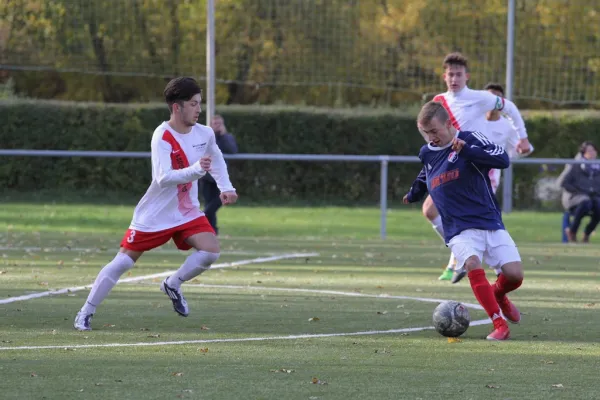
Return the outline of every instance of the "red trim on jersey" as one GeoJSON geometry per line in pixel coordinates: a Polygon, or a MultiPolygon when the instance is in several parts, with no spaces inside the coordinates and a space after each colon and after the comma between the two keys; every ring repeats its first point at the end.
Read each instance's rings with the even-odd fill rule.
{"type": "MultiPolygon", "coordinates": [[[[189,162],[185,153],[179,143],[169,131],[165,130],[162,139],[169,143],[173,147],[170,155],[173,169],[181,169],[189,167],[189,162]]],[[[177,195],[178,199],[178,208],[182,215],[185,215],[194,209],[190,194],[190,191],[193,183],[189,182],[184,184],[178,184],[177,187],[178,191],[177,195]]]]}
{"type": "Polygon", "coordinates": [[[443,106],[446,110],[450,118],[452,125],[458,130],[460,130],[460,126],[450,108],[446,100],[443,95],[438,95],[434,97],[433,101],[437,102],[441,102],[443,106]]]}

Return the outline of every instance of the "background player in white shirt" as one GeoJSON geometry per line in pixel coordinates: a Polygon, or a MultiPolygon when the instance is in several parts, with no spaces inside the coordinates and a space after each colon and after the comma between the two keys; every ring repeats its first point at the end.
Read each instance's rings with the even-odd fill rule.
{"type": "Polygon", "coordinates": [[[161,124],[154,132],[151,143],[152,181],[146,193],[135,208],[131,223],[122,240],[120,250],[112,261],[99,272],[85,303],[75,318],[74,328],[81,331],[91,330],[91,319],[97,307],[107,296],[122,274],[131,269],[144,252],[160,246],[172,239],[180,250],[195,250],[175,273],[163,281],[160,288],[171,299],[175,311],[185,318],[190,312],[180,289],[182,282],[189,281],[209,268],[220,257],[220,247],[214,231],[205,216],[200,210],[197,181],[209,171],[214,178],[221,192],[221,199],[224,205],[236,203],[238,197],[229,179],[227,168],[222,154],[217,145],[213,129],[197,123],[201,108],[201,90],[196,81],[188,77],[180,77],[170,81],[163,92],[170,111],[170,120],[161,124]]]}
{"type": "MultiPolygon", "coordinates": [[[[467,87],[467,82],[470,77],[468,71],[468,59],[459,53],[451,53],[446,56],[443,63],[444,72],[443,77],[449,91],[434,97],[434,101],[441,102],[448,113],[452,124],[458,131],[478,131],[485,134],[488,124],[486,117],[486,112],[494,110],[502,110],[511,118],[518,132],[519,138],[517,149],[519,153],[528,152],[530,147],[524,122],[515,104],[510,101],[484,90],[473,90],[467,87]]],[[[431,223],[436,232],[443,238],[444,234],[440,216],[431,198],[428,196],[424,201],[422,209],[424,215],[431,223]]],[[[447,267],[438,279],[443,280],[452,280],[456,261],[452,253],[447,267]]],[[[426,135],[422,132],[423,137],[427,140],[426,135]]]]}
{"type": "MultiPolygon", "coordinates": [[[[487,127],[484,133],[487,138],[492,142],[503,147],[506,151],[510,159],[524,157],[530,155],[534,150],[531,144],[528,151],[519,153],[518,148],[520,138],[517,129],[510,118],[504,113],[499,110],[495,109],[486,113],[487,127]]],[[[489,176],[493,192],[496,194],[500,181],[501,173],[501,169],[490,169],[489,176]]],[[[488,83],[484,89],[496,96],[504,98],[504,89],[502,85],[497,83],[488,83]]],[[[454,270],[451,281],[453,284],[458,282],[466,276],[466,271],[464,267],[458,267],[454,266],[454,270]]],[[[499,268],[494,268],[497,276],[503,271],[499,268]]]]}

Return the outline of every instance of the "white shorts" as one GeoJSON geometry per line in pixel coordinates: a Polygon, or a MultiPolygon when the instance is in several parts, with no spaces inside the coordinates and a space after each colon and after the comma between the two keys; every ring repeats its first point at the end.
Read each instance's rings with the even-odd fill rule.
{"type": "Polygon", "coordinates": [[[457,266],[462,267],[467,259],[472,256],[477,256],[482,263],[484,262],[492,268],[499,268],[508,263],[513,262],[520,262],[521,259],[516,245],[506,230],[491,231],[475,229],[467,229],[451,239],[448,245],[457,260],[457,266]]]}
{"type": "Polygon", "coordinates": [[[500,183],[501,171],[500,169],[491,169],[488,175],[490,179],[492,188],[494,194],[496,194],[498,188],[500,183]]]}

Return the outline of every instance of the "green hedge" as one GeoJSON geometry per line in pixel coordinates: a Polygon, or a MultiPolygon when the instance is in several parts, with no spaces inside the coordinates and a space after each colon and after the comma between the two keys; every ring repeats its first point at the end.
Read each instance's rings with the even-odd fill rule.
{"type": "MultiPolygon", "coordinates": [[[[241,153],[363,154],[416,155],[423,142],[415,127],[414,115],[392,111],[302,109],[285,107],[249,107],[231,106],[218,109],[224,117],[229,130],[235,134],[241,153]]],[[[0,132],[0,147],[11,149],[32,149],[149,151],[151,134],[157,125],[169,117],[165,105],[110,105],[20,101],[0,103],[0,119],[3,123],[0,132]]],[[[379,198],[379,165],[375,163],[245,161],[231,160],[229,166],[234,185],[247,201],[280,203],[287,202],[346,204],[376,204],[379,198]]],[[[150,180],[150,159],[37,158],[31,157],[4,157],[0,166],[0,184],[5,190],[36,191],[61,189],[67,192],[119,192],[138,197],[146,190],[150,180]]],[[[576,114],[526,114],[527,126],[538,157],[572,157],[580,142],[587,139],[600,141],[600,118],[593,114],[584,112],[576,114]]],[[[533,199],[533,184],[542,173],[538,166],[530,167],[518,166],[516,170],[516,206],[521,207],[538,207],[540,203],[533,199]]],[[[392,201],[398,201],[409,187],[420,166],[416,164],[390,164],[389,194],[392,201]]]]}

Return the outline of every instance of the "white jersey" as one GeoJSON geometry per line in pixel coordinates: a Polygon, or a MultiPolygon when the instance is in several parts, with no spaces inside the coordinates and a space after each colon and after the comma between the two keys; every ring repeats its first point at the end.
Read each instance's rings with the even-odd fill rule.
{"type": "MultiPolygon", "coordinates": [[[[530,144],[530,151],[526,154],[521,154],[517,153],[517,148],[519,137],[516,128],[511,120],[505,115],[501,114],[500,118],[495,121],[487,120],[486,136],[490,141],[503,147],[511,159],[527,156],[533,151],[533,146],[530,144]]],[[[501,170],[497,169],[491,169],[489,175],[494,193],[496,192],[500,182],[501,170]]]]}
{"type": "Polygon", "coordinates": [[[510,158],[513,158],[516,154],[516,149],[519,139],[518,134],[514,125],[510,119],[503,115],[501,115],[497,121],[487,120],[486,136],[495,143],[503,147],[507,152],[510,158]]]}
{"type": "Polygon", "coordinates": [[[144,232],[155,232],[175,227],[184,224],[204,215],[200,208],[198,197],[198,180],[207,173],[200,166],[199,161],[201,157],[211,156],[211,166],[210,173],[214,178],[221,192],[234,190],[229,178],[227,168],[222,153],[216,143],[215,134],[211,128],[197,123],[188,134],[181,134],[172,129],[167,122],[163,122],[153,133],[151,144],[152,180],[150,186],[136,207],[133,216],[130,228],[144,232]]]}
{"type": "Polygon", "coordinates": [[[487,136],[486,130],[488,126],[486,115],[487,111],[497,110],[501,110],[509,116],[513,123],[520,139],[528,137],[524,122],[517,108],[514,103],[510,101],[483,90],[475,90],[465,87],[461,91],[456,93],[449,91],[438,95],[434,97],[433,101],[441,102],[448,113],[453,126],[460,131],[479,131],[487,136]]]}

